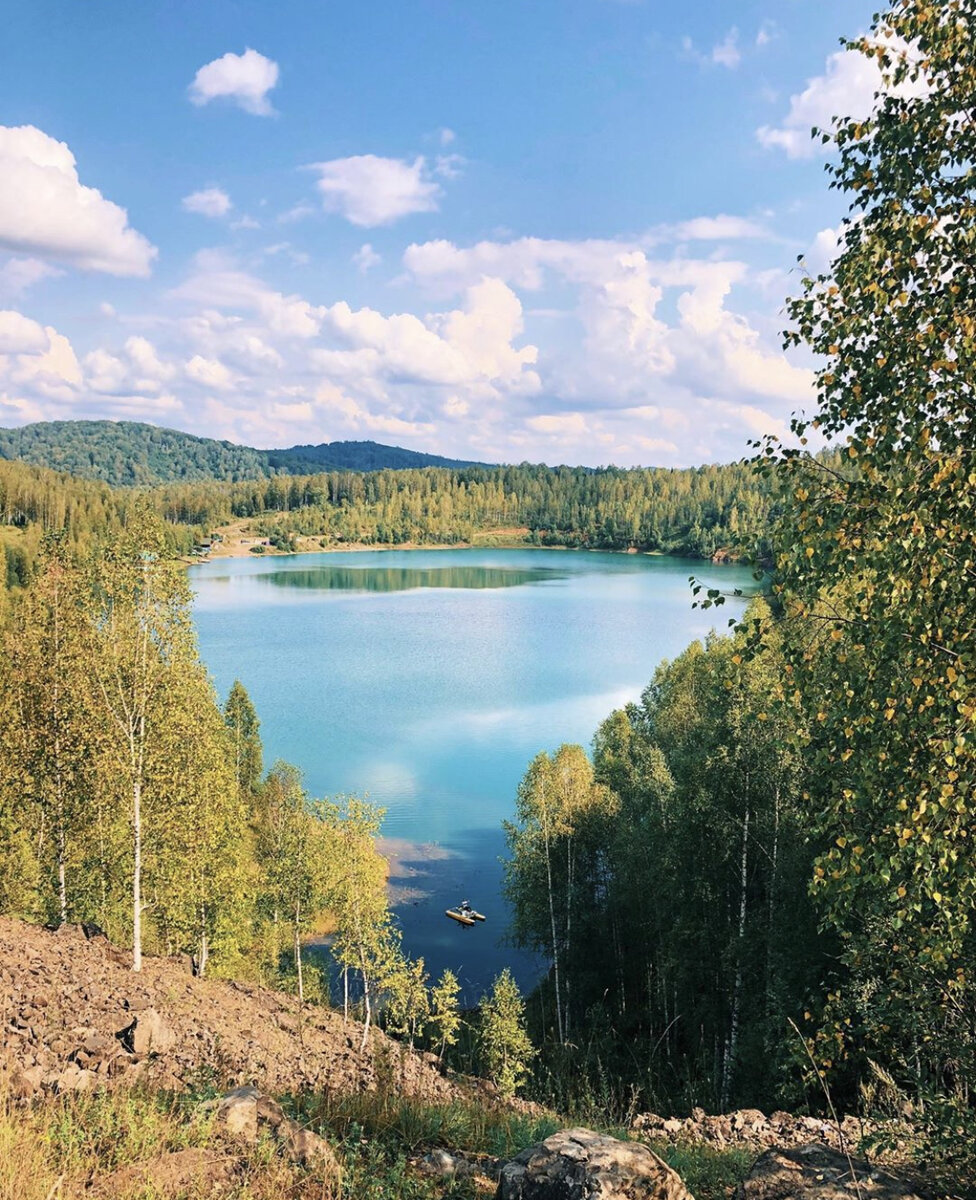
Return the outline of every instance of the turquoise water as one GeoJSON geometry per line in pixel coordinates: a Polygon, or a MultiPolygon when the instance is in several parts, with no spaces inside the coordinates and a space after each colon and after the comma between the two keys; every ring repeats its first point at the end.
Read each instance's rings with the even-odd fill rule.
{"type": "Polygon", "coordinates": [[[740,599],[706,613],[691,608],[690,573],[724,590],[753,587],[748,569],[667,558],[566,551],[502,550],[414,550],[216,560],[190,568],[201,651],[223,699],[235,677],[243,682],[258,710],[267,766],[279,756],[301,767],[312,795],[364,794],[387,810],[384,831],[396,856],[393,875],[397,913],[409,954],[422,955],[433,975],[448,966],[460,973],[470,1000],[507,964],[525,986],[540,972],[537,960],[504,944],[506,917],[500,891],[503,820],[512,816],[517,785],[533,755],[570,741],[588,745],[598,724],[612,709],[638,697],[657,665],[743,610],[740,599]],[[444,909],[467,897],[490,921],[471,930],[458,927],[444,917],[444,909]]]}

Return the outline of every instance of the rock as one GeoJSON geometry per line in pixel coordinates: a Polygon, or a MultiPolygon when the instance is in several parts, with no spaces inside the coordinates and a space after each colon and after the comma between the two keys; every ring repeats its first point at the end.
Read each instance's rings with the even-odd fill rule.
{"type": "Polygon", "coordinates": [[[21,1070],[15,1070],[11,1075],[8,1086],[11,1097],[16,1100],[28,1100],[40,1089],[44,1074],[43,1070],[39,1065],[21,1070]]]}
{"type": "Polygon", "coordinates": [[[745,1131],[761,1128],[766,1125],[766,1115],[757,1109],[742,1109],[731,1114],[731,1125],[734,1132],[745,1131]]]}
{"type": "Polygon", "coordinates": [[[154,1196],[180,1195],[198,1197],[206,1197],[231,1188],[239,1176],[240,1164],[237,1159],[208,1149],[191,1148],[178,1151],[162,1153],[147,1161],[118,1169],[106,1178],[96,1182],[90,1195],[109,1198],[122,1195],[147,1194],[154,1196]]]}
{"type": "MultiPolygon", "coordinates": [[[[128,1026],[114,1035],[131,1052],[141,1056],[150,1053],[162,1054],[172,1049],[176,1041],[175,1035],[159,1012],[151,1006],[138,1009],[138,1014],[128,1026]]],[[[134,1010],[137,1002],[130,1002],[129,1007],[134,1010]]]]}
{"type": "Polygon", "coordinates": [[[443,1149],[434,1149],[421,1160],[420,1166],[424,1173],[435,1177],[447,1179],[455,1175],[457,1168],[457,1159],[447,1151],[443,1149]]]}
{"type": "Polygon", "coordinates": [[[540,1144],[530,1147],[502,1168],[495,1200],[693,1200],[677,1173],[644,1145],[620,1141],[580,1127],[556,1133],[540,1144]]]}
{"type": "Polygon", "coordinates": [[[288,1117],[278,1103],[252,1086],[243,1086],[225,1094],[216,1104],[216,1124],[227,1135],[238,1138],[249,1144],[255,1143],[262,1128],[272,1132],[286,1155],[293,1160],[327,1177],[338,1178],[339,1164],[329,1144],[324,1138],[288,1117]]]}
{"type": "Polygon", "coordinates": [[[847,1156],[822,1144],[811,1144],[792,1149],[771,1149],[759,1158],[748,1177],[739,1187],[736,1194],[737,1200],[920,1200],[908,1184],[858,1159],[849,1160],[847,1156]]]}
{"type": "Polygon", "coordinates": [[[218,1101],[216,1120],[217,1125],[230,1136],[239,1138],[249,1144],[256,1143],[258,1136],[258,1101],[262,1099],[261,1093],[253,1086],[244,1086],[228,1092],[218,1101]]]}
{"type": "Polygon", "coordinates": [[[318,1134],[301,1126],[295,1121],[285,1118],[279,1129],[283,1150],[293,1160],[327,1178],[338,1179],[340,1171],[338,1162],[328,1142],[318,1134]]]}
{"type": "Polygon", "coordinates": [[[58,1093],[73,1092],[81,1092],[93,1090],[98,1084],[98,1078],[94,1072],[81,1068],[76,1063],[69,1063],[60,1074],[55,1085],[58,1093]]]}

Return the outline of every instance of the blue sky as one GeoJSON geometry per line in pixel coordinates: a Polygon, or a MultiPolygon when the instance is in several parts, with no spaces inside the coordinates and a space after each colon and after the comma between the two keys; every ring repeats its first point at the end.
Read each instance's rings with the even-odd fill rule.
{"type": "Polygon", "coordinates": [[[810,402],[810,363],[781,354],[779,332],[797,254],[825,266],[841,211],[807,131],[813,122],[866,111],[877,79],[864,58],[839,53],[838,38],[867,30],[873,5],[855,0],[706,0],[682,6],[651,0],[359,0],[107,2],[10,0],[0,41],[0,424],[87,417],[144,420],[263,447],[361,437],[484,460],[680,465],[740,457],[756,434],[782,430],[790,413],[810,402]]]}

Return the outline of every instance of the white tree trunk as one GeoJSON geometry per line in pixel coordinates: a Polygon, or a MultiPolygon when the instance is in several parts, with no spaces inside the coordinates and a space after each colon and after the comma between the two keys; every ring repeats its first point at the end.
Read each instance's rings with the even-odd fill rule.
{"type": "Polygon", "coordinates": [[[141,918],[142,912],[141,889],[141,873],[142,869],[141,840],[142,829],[141,820],[141,779],[137,776],[133,782],[133,840],[134,862],[133,887],[133,948],[132,969],[135,973],[141,971],[142,961],[142,937],[141,918]]]}
{"type": "Polygon", "coordinates": [[[740,895],[736,965],[729,1036],[727,1044],[723,1072],[721,1107],[723,1112],[728,1108],[731,1085],[731,1079],[736,1059],[743,981],[743,965],[742,960],[747,914],[748,839],[751,813],[747,804],[744,818],[740,867],[740,895]]]}

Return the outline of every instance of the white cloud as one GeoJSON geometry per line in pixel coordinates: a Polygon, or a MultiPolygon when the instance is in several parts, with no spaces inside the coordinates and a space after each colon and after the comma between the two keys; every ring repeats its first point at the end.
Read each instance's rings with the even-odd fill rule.
{"type": "Polygon", "coordinates": [[[84,357],[84,385],[86,390],[110,397],[156,397],[161,393],[163,384],[171,380],[176,372],[173,366],[162,361],[153,343],[143,336],[133,335],[127,339],[121,352],[116,355],[98,347],[84,357]]]}
{"type": "Polygon", "coordinates": [[[185,211],[202,215],[213,218],[217,218],[225,216],[233,206],[228,194],[218,187],[211,187],[193,193],[183,198],[180,204],[185,211]]]}
{"type": "Polygon", "coordinates": [[[804,256],[804,265],[814,276],[827,272],[836,257],[841,249],[842,231],[838,228],[827,227],[817,234],[804,256]]]}
{"type": "Polygon", "coordinates": [[[409,214],[436,211],[441,187],[429,178],[425,159],[419,156],[412,162],[367,154],[312,164],[319,177],[317,185],[325,210],[342,216],[355,225],[362,227],[385,226],[409,214]]]}
{"type": "Polygon", "coordinates": [[[437,156],[433,168],[433,173],[441,178],[450,180],[460,177],[467,160],[460,154],[453,153],[437,156]]]}
{"type": "Polygon", "coordinates": [[[278,63],[247,47],[242,55],[227,53],[200,68],[188,90],[191,102],[200,107],[215,99],[224,98],[229,99],[245,111],[254,115],[266,116],[273,115],[274,111],[268,99],[268,94],[278,83],[279,70],[278,63]]]}
{"type": "MultiPolygon", "coordinates": [[[[507,243],[483,242],[464,249],[443,241],[411,246],[404,254],[404,264],[415,280],[442,290],[463,288],[487,272],[515,287],[535,291],[573,287],[577,298],[571,324],[560,345],[541,348],[534,369],[541,382],[537,393],[571,412],[585,412],[592,436],[607,434],[624,462],[635,460],[615,422],[625,410],[651,425],[640,434],[684,461],[704,453],[703,446],[729,445],[729,456],[739,455],[755,423],[747,423],[743,413],[766,412],[768,427],[779,427],[790,410],[810,399],[812,374],[795,366],[747,320],[727,307],[732,292],[751,278],[743,262],[677,257],[651,258],[641,243],[523,239],[507,243]],[[703,435],[699,418],[682,428],[674,415],[684,410],[699,414],[706,410],[716,432],[703,435]],[[661,399],[652,412],[643,400],[649,393],[661,399]],[[664,316],[666,294],[677,319],[664,316]]],[[[738,224],[723,229],[724,218],[708,218],[700,226],[672,227],[671,234],[757,233],[738,224]]],[[[656,244],[662,233],[657,230],[647,243],[656,244]]],[[[544,427],[537,424],[526,427],[539,434],[544,427]]],[[[585,461],[593,461],[593,441],[585,461]]],[[[558,416],[551,408],[541,416],[558,416]]]]}
{"type": "Polygon", "coordinates": [[[0,296],[14,296],[19,295],[43,279],[59,276],[64,272],[41,260],[34,258],[21,258],[11,257],[0,268],[0,296]]]}
{"type": "Polygon", "coordinates": [[[587,433],[589,427],[585,417],[578,413],[544,414],[527,418],[525,424],[534,431],[564,439],[583,436],[587,433]]]}
{"type": "Polygon", "coordinates": [[[711,66],[720,65],[734,71],[742,62],[742,54],[738,44],[739,30],[733,26],[723,39],[706,52],[699,50],[689,36],[684,37],[681,44],[684,55],[696,62],[701,66],[711,66]]]}
{"type": "MultiPolygon", "coordinates": [[[[792,159],[813,157],[825,150],[821,140],[810,137],[812,128],[829,130],[835,118],[863,119],[870,115],[876,104],[875,95],[883,89],[884,82],[878,61],[856,50],[842,50],[833,54],[827,59],[824,73],[809,80],[804,90],[791,97],[789,111],[779,126],[763,126],[757,130],[757,138],[764,147],[782,149],[792,159]]],[[[896,94],[909,98],[926,94],[926,84],[924,78],[914,82],[907,82],[896,89],[896,94]]],[[[892,54],[905,53],[906,45],[897,39],[892,39],[884,44],[892,54]]]]}
{"type": "Polygon", "coordinates": [[[40,354],[49,348],[49,337],[44,328],[35,321],[16,311],[10,310],[0,310],[0,354],[40,354]]]}
{"type": "Polygon", "coordinates": [[[195,272],[171,294],[175,298],[210,306],[258,313],[273,332],[289,337],[312,338],[318,334],[326,309],[311,305],[300,297],[288,296],[270,289],[256,278],[238,269],[234,263],[218,252],[206,251],[197,256],[195,272]]]}
{"type": "Polygon", "coordinates": [[[305,203],[299,203],[278,215],[277,219],[279,223],[285,224],[295,222],[306,218],[315,214],[317,210],[312,205],[305,203]]]}
{"type": "Polygon", "coordinates": [[[374,267],[382,263],[382,256],[374,250],[370,243],[364,243],[352,258],[353,263],[357,266],[360,272],[365,274],[374,267]]]}
{"type": "Polygon", "coordinates": [[[104,198],[98,190],[80,184],[73,154],[66,145],[33,126],[0,127],[0,246],[22,253],[83,268],[121,276],[147,276],[157,252],[148,240],[129,226],[126,210],[104,198]]]}
{"type": "Polygon", "coordinates": [[[234,380],[232,373],[223,363],[214,359],[207,359],[199,355],[195,356],[187,362],[185,368],[186,375],[191,379],[207,388],[212,388],[222,391],[228,390],[233,386],[234,380]]]}
{"type": "Polygon", "coordinates": [[[768,19],[763,21],[758,30],[756,35],[755,44],[757,48],[762,48],[768,45],[778,37],[779,33],[778,27],[774,21],[768,19]]]}
{"type": "Polygon", "coordinates": [[[450,128],[444,127],[439,130],[439,141],[441,146],[445,148],[453,144],[456,140],[456,133],[450,128]]]}
{"type": "Polygon", "coordinates": [[[755,221],[745,218],[723,214],[714,216],[693,218],[672,226],[663,227],[670,239],[678,241],[687,240],[703,240],[770,239],[769,231],[755,221]]]}
{"type": "Polygon", "coordinates": [[[742,55],[738,45],[739,31],[734,26],[726,35],[724,39],[712,48],[710,57],[713,63],[734,70],[739,66],[742,60],[742,55]]]}
{"type": "Polygon", "coordinates": [[[160,383],[171,380],[175,373],[175,368],[161,360],[154,345],[143,336],[131,336],[126,340],[125,350],[133,369],[141,378],[136,381],[137,390],[157,391],[160,383]]]}

